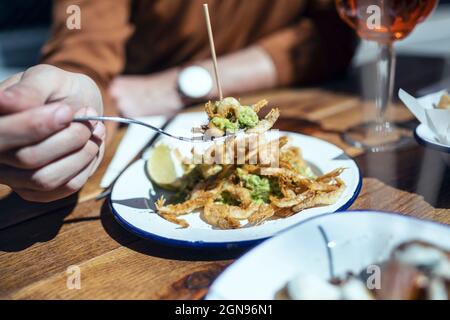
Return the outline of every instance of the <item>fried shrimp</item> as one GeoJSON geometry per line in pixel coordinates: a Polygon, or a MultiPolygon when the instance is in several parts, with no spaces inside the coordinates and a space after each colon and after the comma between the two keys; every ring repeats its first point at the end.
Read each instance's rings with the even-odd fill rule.
{"type": "Polygon", "coordinates": [[[295,172],[282,168],[260,168],[256,165],[246,165],[240,167],[231,166],[224,166],[218,174],[212,180],[199,182],[193,189],[189,198],[182,203],[165,205],[165,198],[159,199],[156,204],[158,212],[164,219],[184,227],[188,226],[187,221],[178,218],[203,207],[202,219],[216,228],[227,229],[233,229],[241,227],[241,221],[247,220],[247,225],[258,225],[272,218],[285,218],[303,210],[319,206],[330,205],[336,202],[341,195],[345,188],[345,183],[338,177],[344,169],[340,168],[314,179],[306,178],[295,172]],[[266,171],[270,176],[260,175],[264,169],[271,169],[266,171]],[[205,189],[213,185],[212,189],[205,189]]]}
{"type": "Polygon", "coordinates": [[[205,221],[215,227],[222,229],[235,229],[240,227],[240,223],[238,219],[234,218],[229,215],[229,206],[224,204],[210,202],[205,205],[202,216],[205,221]]]}
{"type": "Polygon", "coordinates": [[[259,225],[261,224],[268,219],[274,216],[275,211],[273,207],[271,205],[265,204],[261,204],[256,212],[248,218],[248,223],[251,225],[259,225]]]}
{"type": "Polygon", "coordinates": [[[290,208],[297,205],[302,202],[304,202],[310,198],[314,196],[314,192],[310,191],[308,191],[297,195],[294,193],[292,197],[282,198],[277,198],[272,196],[270,199],[272,204],[277,207],[280,208],[290,208]]]}
{"type": "Polygon", "coordinates": [[[264,100],[261,100],[251,106],[253,110],[257,113],[263,108],[268,105],[268,101],[266,99],[262,99],[264,100]]]}
{"type": "Polygon", "coordinates": [[[164,207],[165,199],[161,198],[156,202],[156,207],[159,213],[175,215],[175,216],[180,215],[184,215],[204,206],[208,200],[212,197],[213,194],[208,192],[204,192],[204,194],[200,195],[181,203],[177,204],[171,204],[164,207]]]}
{"type": "Polygon", "coordinates": [[[204,108],[209,120],[208,124],[202,127],[205,135],[213,137],[222,136],[228,132],[234,133],[241,129],[255,133],[263,133],[271,128],[279,116],[279,109],[272,109],[264,119],[259,119],[258,112],[268,104],[268,100],[262,100],[252,105],[242,105],[236,98],[228,97],[220,101],[212,102],[210,101],[205,104],[204,108]]]}
{"type": "Polygon", "coordinates": [[[227,192],[238,200],[242,207],[245,208],[249,207],[252,203],[251,193],[249,189],[243,187],[237,186],[230,184],[225,184],[223,188],[222,187],[222,192],[227,192]]]}
{"type": "Polygon", "coordinates": [[[280,114],[279,110],[278,108],[274,108],[266,115],[264,119],[259,122],[256,126],[252,128],[247,130],[248,133],[256,133],[260,134],[265,132],[271,129],[277,120],[280,114]]]}
{"type": "Polygon", "coordinates": [[[156,202],[157,213],[163,218],[184,228],[189,226],[188,222],[180,217],[199,210],[201,219],[208,224],[219,229],[234,229],[246,226],[257,226],[270,220],[286,218],[309,208],[335,204],[347,186],[340,177],[345,168],[338,168],[322,175],[315,173],[304,159],[300,148],[288,144],[289,138],[284,136],[269,141],[266,137],[255,142],[254,137],[271,129],[281,113],[277,108],[272,109],[262,120],[256,114],[269,103],[265,99],[249,106],[243,106],[235,98],[227,98],[217,103],[209,102],[205,104],[205,110],[210,121],[207,127],[221,134],[227,130],[245,128],[247,133],[244,137],[232,136],[225,138],[225,142],[218,143],[208,147],[199,154],[191,149],[192,159],[202,159],[202,163],[194,165],[191,177],[197,179],[185,184],[178,201],[167,202],[163,197],[156,202]]]}

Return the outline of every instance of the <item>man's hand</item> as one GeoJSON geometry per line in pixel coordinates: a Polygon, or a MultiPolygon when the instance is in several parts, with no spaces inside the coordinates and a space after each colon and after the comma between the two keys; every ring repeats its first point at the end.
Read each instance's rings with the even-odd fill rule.
{"type": "Polygon", "coordinates": [[[99,90],[94,82],[86,76],[69,72],[47,65],[38,65],[8,79],[0,84],[0,183],[7,184],[26,200],[44,202],[51,201],[65,197],[79,190],[98,166],[103,156],[105,133],[105,127],[101,122],[93,122],[88,124],[72,123],[73,116],[77,114],[102,114],[102,100],[99,90]]]}
{"type": "Polygon", "coordinates": [[[120,76],[114,80],[110,87],[109,93],[115,98],[118,107],[122,115],[126,117],[134,117],[161,114],[171,114],[176,112],[184,106],[178,93],[177,86],[177,76],[178,72],[174,69],[168,69],[170,70],[146,76],[120,76]]]}

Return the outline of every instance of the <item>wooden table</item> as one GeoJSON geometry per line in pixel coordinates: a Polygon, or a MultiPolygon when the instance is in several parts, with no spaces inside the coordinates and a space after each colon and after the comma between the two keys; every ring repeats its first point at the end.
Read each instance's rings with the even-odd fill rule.
{"type": "MultiPolygon", "coordinates": [[[[100,169],[77,196],[47,205],[23,202],[5,187],[0,187],[0,261],[0,298],[13,299],[68,298],[87,299],[176,299],[181,298],[198,299],[204,296],[212,280],[242,252],[201,251],[166,247],[153,242],[143,240],[126,231],[115,221],[105,200],[97,201],[93,198],[101,192],[98,186],[101,177],[109,162],[122,135],[123,130],[116,135],[100,169]],[[74,265],[81,269],[81,289],[67,289],[67,268],[74,265]]],[[[282,109],[282,117],[276,127],[281,129],[310,134],[330,141],[342,147],[356,159],[364,175],[362,192],[350,209],[377,209],[397,212],[443,223],[450,224],[450,171],[440,154],[417,145],[408,150],[390,153],[364,154],[360,150],[348,147],[340,140],[340,133],[350,126],[364,120],[363,103],[353,95],[332,92],[317,88],[264,92],[257,96],[248,97],[243,100],[253,101],[263,96],[282,109]]],[[[411,119],[410,113],[400,106],[391,109],[390,116],[407,124],[411,119]]]]}

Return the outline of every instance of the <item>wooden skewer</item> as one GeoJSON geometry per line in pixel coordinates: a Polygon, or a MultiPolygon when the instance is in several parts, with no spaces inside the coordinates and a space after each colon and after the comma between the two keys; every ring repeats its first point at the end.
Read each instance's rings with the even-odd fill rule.
{"type": "Polygon", "coordinates": [[[208,7],[207,3],[203,4],[204,12],[207,28],[210,46],[211,53],[213,62],[215,77],[217,88],[218,88],[220,101],[223,100],[223,96],[222,89],[220,84],[218,67],[213,36],[212,30],[209,13],[208,7]]]}

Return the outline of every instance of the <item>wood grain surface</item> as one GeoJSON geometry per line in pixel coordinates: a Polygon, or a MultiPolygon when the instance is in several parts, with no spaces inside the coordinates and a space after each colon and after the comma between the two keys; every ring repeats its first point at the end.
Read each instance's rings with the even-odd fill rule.
{"type": "MultiPolygon", "coordinates": [[[[105,200],[94,200],[103,191],[97,186],[123,134],[122,128],[114,138],[112,143],[99,170],[78,195],[50,204],[26,203],[4,186],[0,186],[0,299],[198,299],[204,296],[209,286],[219,273],[244,252],[185,249],[164,246],[153,242],[140,239],[125,230],[115,221],[105,200]],[[67,289],[67,267],[77,265],[81,271],[81,290],[67,289]]],[[[281,107],[282,116],[276,127],[281,129],[309,134],[337,144],[357,160],[364,177],[363,187],[360,195],[350,209],[373,209],[391,211],[424,219],[450,224],[450,171],[442,154],[415,145],[407,150],[388,153],[366,154],[360,150],[346,146],[339,136],[345,129],[366,119],[370,113],[370,104],[363,102],[351,95],[311,88],[299,90],[279,90],[266,92],[242,98],[244,102],[266,97],[272,105],[281,107]]],[[[413,125],[412,117],[404,107],[396,106],[389,111],[389,118],[413,125]]]]}

